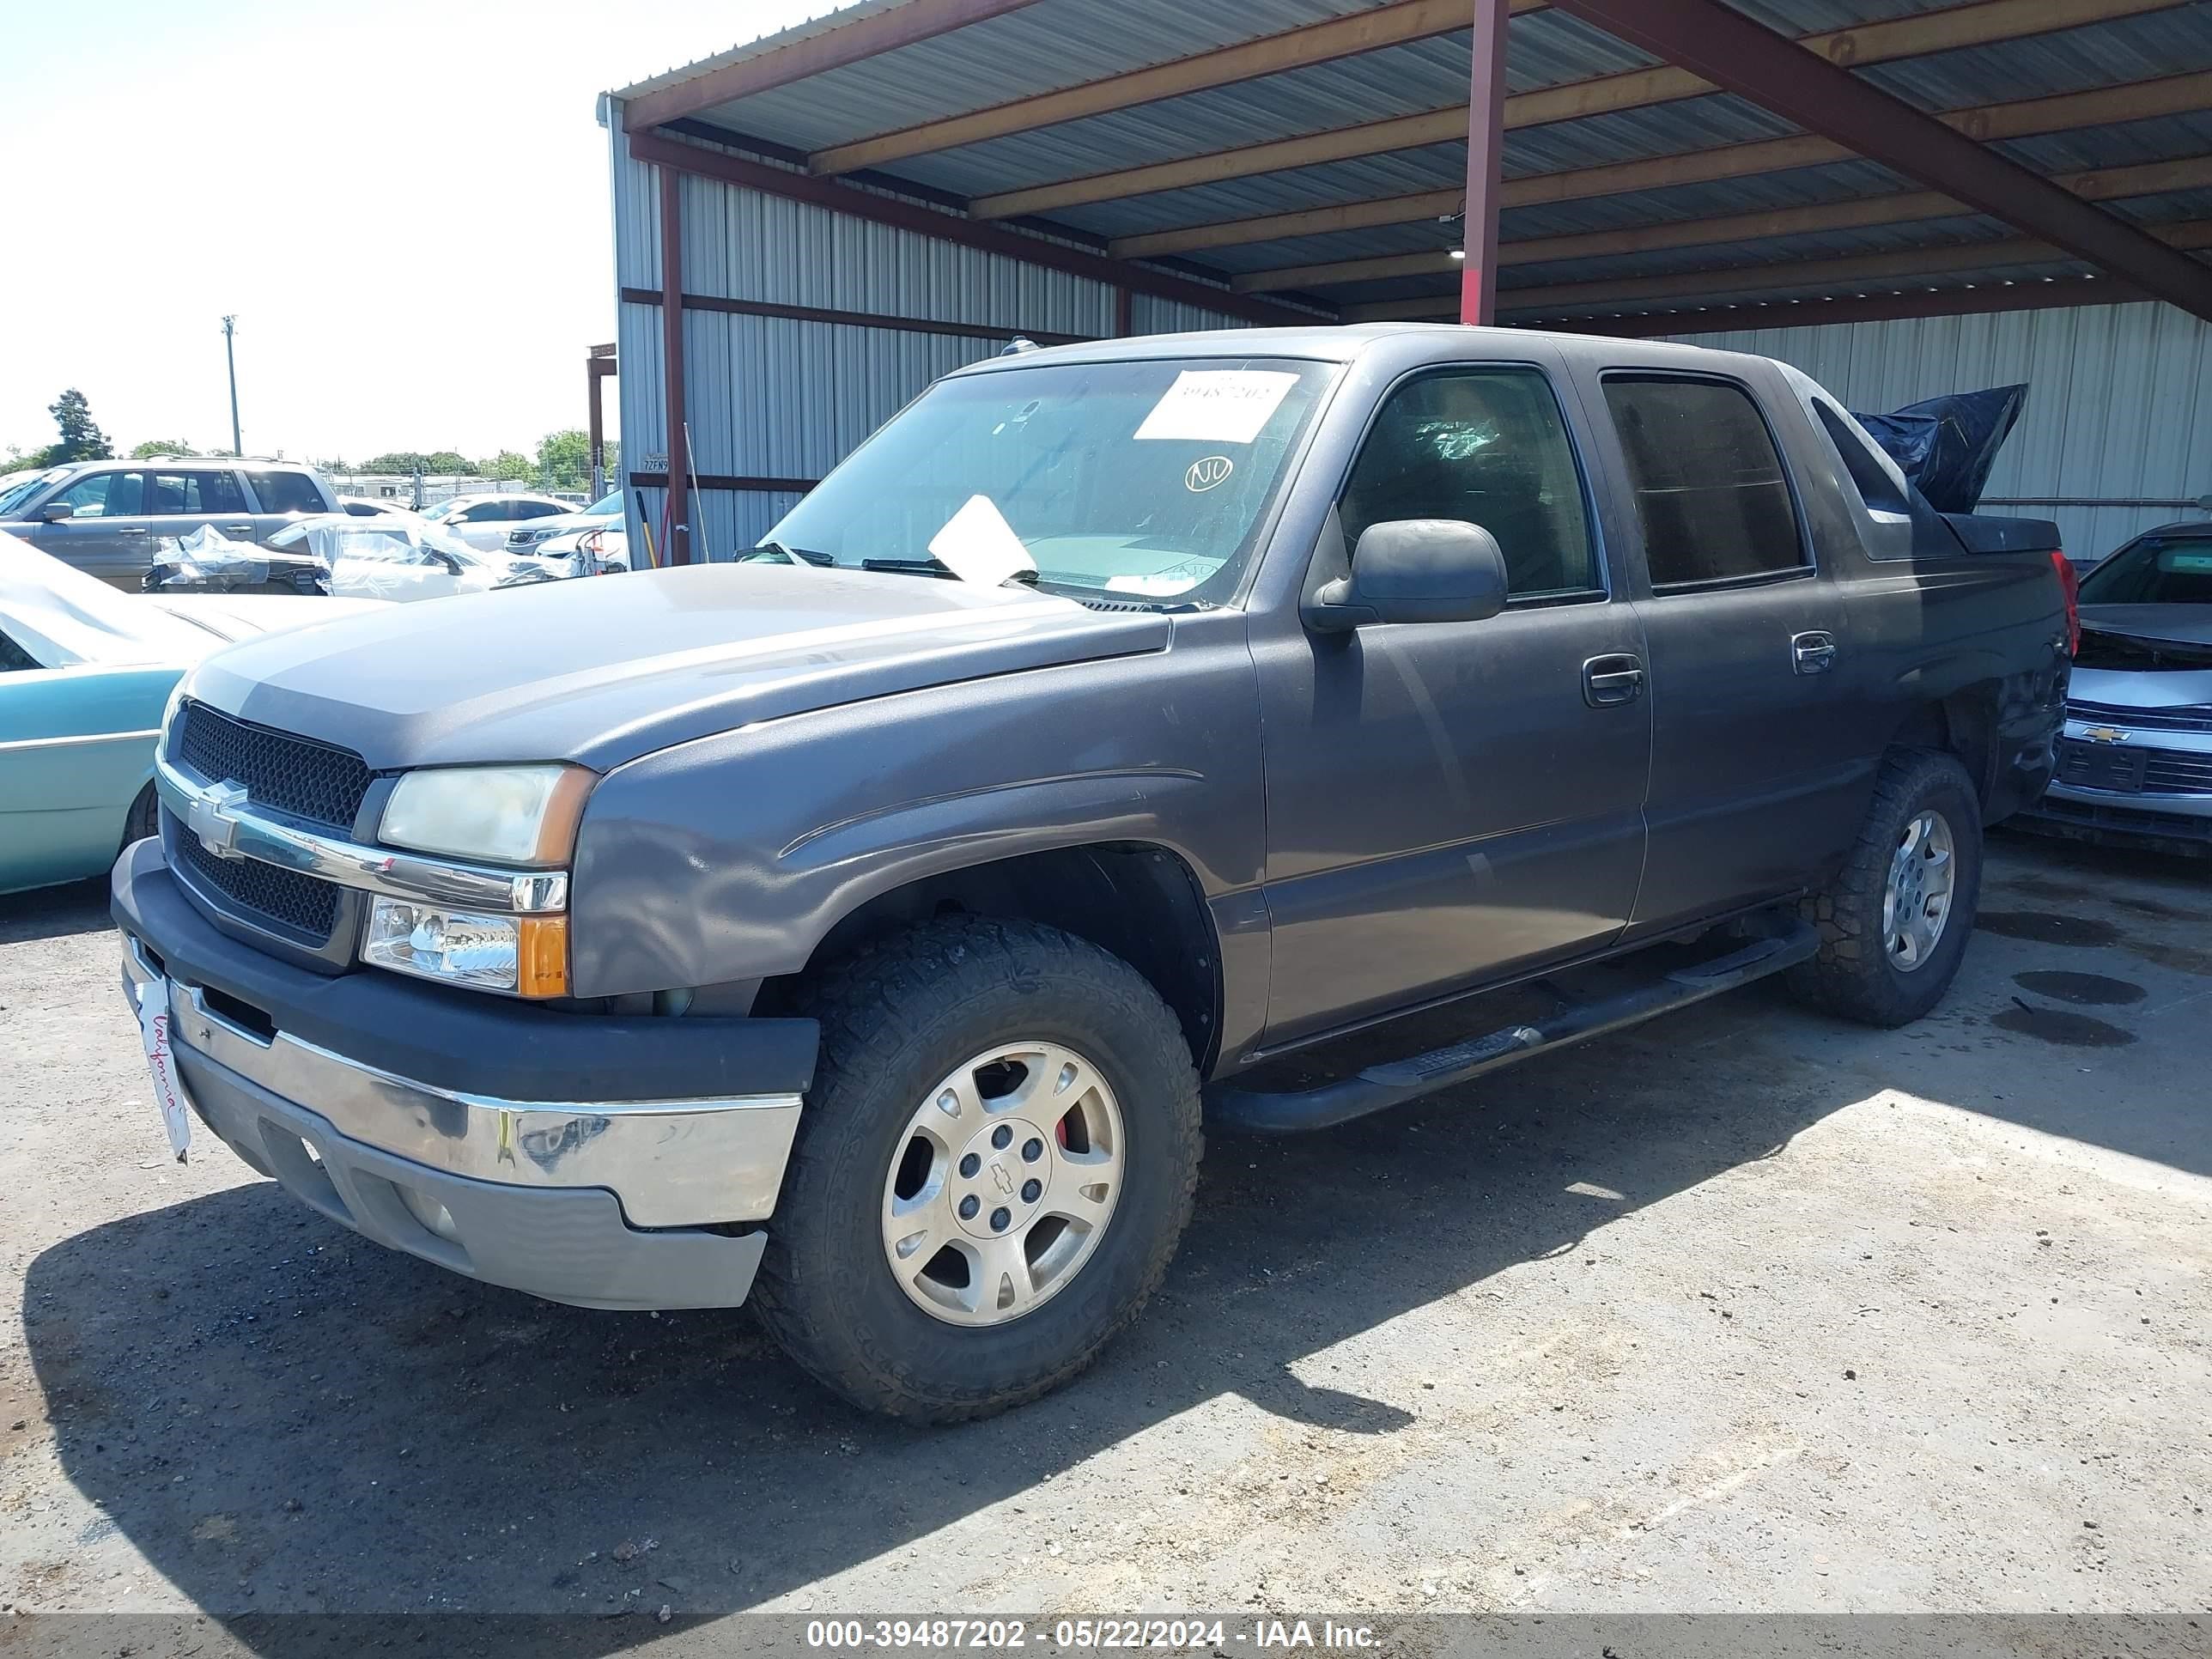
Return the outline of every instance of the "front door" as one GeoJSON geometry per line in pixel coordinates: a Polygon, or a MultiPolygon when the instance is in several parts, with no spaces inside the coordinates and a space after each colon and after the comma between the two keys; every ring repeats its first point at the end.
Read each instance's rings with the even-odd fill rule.
{"type": "Polygon", "coordinates": [[[47,504],[67,503],[73,510],[70,517],[35,525],[28,538],[36,547],[80,570],[117,586],[136,592],[150,562],[143,511],[146,477],[140,470],[101,470],[82,475],[47,504]]]}
{"type": "Polygon", "coordinates": [[[1641,681],[1643,638],[1632,605],[1613,592],[1573,444],[1547,367],[1486,363],[1421,372],[1390,392],[1361,447],[1339,501],[1342,551],[1324,542],[1315,575],[1340,573],[1367,525],[1398,518],[1465,520],[1490,530],[1508,562],[1510,599],[1504,612],[1480,622],[1382,625],[1276,643],[1260,650],[1269,842],[1265,884],[1273,943],[1267,1045],[1274,1046],[1603,947],[1627,925],[1640,882],[1650,714],[1641,681]]]}

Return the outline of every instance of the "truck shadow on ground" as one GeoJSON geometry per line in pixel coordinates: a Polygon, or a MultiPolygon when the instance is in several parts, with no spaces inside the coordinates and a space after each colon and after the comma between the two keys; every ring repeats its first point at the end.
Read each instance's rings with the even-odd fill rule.
{"type": "Polygon", "coordinates": [[[109,886],[106,878],[0,896],[0,945],[64,938],[106,929],[112,926],[107,907],[109,886]]]}
{"type": "MultiPolygon", "coordinates": [[[[1384,1437],[1411,1422],[1406,1402],[1375,1398],[1331,1346],[1520,1262],[1571,1252],[1593,1227],[1777,1149],[1839,1101],[1831,1085],[1792,1085],[1775,1053],[1742,1037],[1760,1011],[1743,1006],[1685,1014],[1633,1060],[1644,1074],[1633,1095],[1619,1089],[1621,1039],[1491,1081],[1480,1110],[1442,1103],[1290,1142],[1212,1138],[1194,1224],[1161,1297],[1086,1377],[1033,1407],[980,1424],[926,1431],[848,1410],[786,1363],[744,1312],[653,1316],[571,1310],[459,1279],[361,1241],[259,1182],[94,1228],[38,1256],[25,1286],[27,1338],[68,1476],[166,1578],[209,1613],[480,1610],[591,1613],[670,1601],[683,1613],[743,1608],[915,1542],[976,1510],[1009,1499],[1050,1507],[1049,1477],[1218,1395],[1237,1394],[1285,1419],[1384,1437]],[[652,1540],[650,1555],[618,1562],[616,1547],[652,1540]]],[[[652,1635],[650,1615],[600,1626],[610,1652],[652,1635]]],[[[948,1590],[972,1574],[947,1560],[948,1590]]]]}
{"type": "MultiPolygon", "coordinates": [[[[924,1431],[866,1417],[832,1400],[783,1360],[744,1312],[658,1316],[574,1311],[465,1280],[360,1241],[261,1182],[93,1228],[39,1255],[26,1283],[26,1337],[67,1476],[170,1583],[262,1651],[289,1650],[258,1614],[447,1610],[633,1615],[565,1627],[561,1652],[614,1652],[654,1637],[653,1607],[699,1615],[747,1607],[889,1553],[919,1549],[924,1574],[954,1597],[987,1567],[932,1534],[1003,1502],[1054,1513],[1052,1476],[1224,1394],[1295,1422],[1384,1438],[1407,1428],[1419,1403],[1380,1394],[1337,1346],[1408,1310],[1465,1295],[1478,1342],[1484,1280],[1517,1264],[1570,1256],[1601,1224],[1779,1151],[1813,1122],[1890,1083],[1924,1092],[1982,1064],[1994,1035],[1971,1008],[1996,1006],[2021,956],[1977,948],[1950,1012],[1908,1033],[1847,1040],[1765,986],[1494,1077],[1460,1094],[1294,1141],[1212,1137],[1191,1233],[1159,1298],[1086,1377],[1035,1407],[981,1424],[924,1431]]],[[[2110,1144],[2130,1107],[2052,1101],[2038,1127],[2110,1144]]],[[[2014,894],[2052,878],[2031,853],[2005,855],[2014,894]]],[[[1164,1470],[1206,1461],[1197,1433],[1152,1459],[1164,1470]]],[[[1435,1016],[1444,1035],[1468,1028],[1464,1013],[1435,1016]]]]}

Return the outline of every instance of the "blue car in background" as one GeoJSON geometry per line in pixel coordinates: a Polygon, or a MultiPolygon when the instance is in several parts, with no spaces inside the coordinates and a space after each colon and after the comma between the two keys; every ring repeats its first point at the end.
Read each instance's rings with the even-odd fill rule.
{"type": "Polygon", "coordinates": [[[155,832],[156,811],[150,783],[155,738],[169,696],[185,670],[234,639],[331,620],[375,602],[319,597],[128,594],[73,568],[17,538],[0,532],[0,894],[102,875],[126,842],[155,832]]]}

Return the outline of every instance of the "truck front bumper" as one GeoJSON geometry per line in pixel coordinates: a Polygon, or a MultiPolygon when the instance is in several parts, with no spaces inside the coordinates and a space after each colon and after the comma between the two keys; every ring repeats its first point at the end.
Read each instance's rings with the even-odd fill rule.
{"type": "Polygon", "coordinates": [[[617,1018],[567,1013],[367,971],[331,978],[280,962],[228,937],[190,902],[150,840],[128,848],[114,870],[112,909],[123,935],[125,994],[157,975],[169,981],[174,1062],[202,1121],[246,1162],[316,1210],[378,1243],[484,1280],[574,1305],[633,1310],[732,1306],[744,1300],[765,1246],[770,1217],[811,1072],[817,1035],[812,1021],[617,1018]]]}

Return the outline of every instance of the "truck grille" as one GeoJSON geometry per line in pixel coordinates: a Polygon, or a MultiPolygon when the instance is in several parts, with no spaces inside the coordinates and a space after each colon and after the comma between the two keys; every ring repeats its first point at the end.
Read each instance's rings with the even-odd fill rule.
{"type": "Polygon", "coordinates": [[[247,920],[293,934],[306,943],[320,945],[329,942],[337,921],[338,888],[331,883],[258,860],[222,858],[208,852],[189,829],[178,824],[173,843],[179,860],[197,883],[222,896],[247,920]]]}
{"type": "Polygon", "coordinates": [[[2148,729],[2212,732],[2212,705],[2186,705],[2161,708],[2137,708],[2069,700],[2067,704],[2068,717],[2091,722],[2148,729]]]}
{"type": "Polygon", "coordinates": [[[2212,754],[2070,740],[2062,743],[2057,776],[2061,782],[2075,787],[2119,793],[2158,795],[2212,794],[2212,754]]]}
{"type": "Polygon", "coordinates": [[[251,802],[349,836],[372,778],[362,758],[347,751],[230,717],[198,702],[188,700],[179,710],[178,729],[172,739],[172,756],[211,782],[234,782],[244,787],[251,802]]]}

